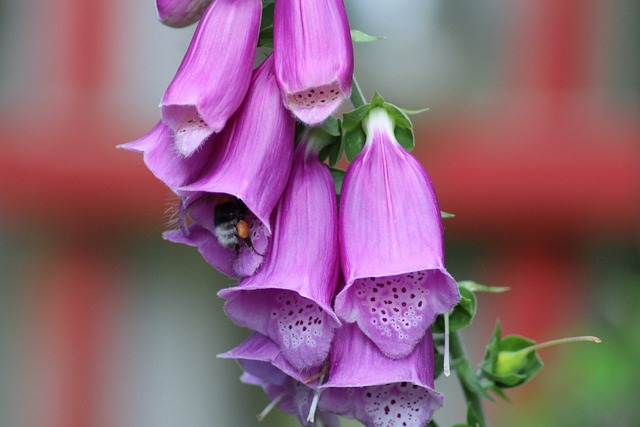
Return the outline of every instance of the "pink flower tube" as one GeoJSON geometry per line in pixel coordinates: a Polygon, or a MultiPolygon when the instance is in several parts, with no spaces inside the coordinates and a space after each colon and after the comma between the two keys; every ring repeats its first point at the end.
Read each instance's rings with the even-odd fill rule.
{"type": "Polygon", "coordinates": [[[348,22],[343,0],[278,0],[275,5],[274,20],[274,54],[277,79],[287,106],[300,120],[309,125],[319,124],[335,111],[344,99],[350,95],[353,71],[353,50],[348,22]]]}
{"type": "Polygon", "coordinates": [[[272,232],[270,217],[286,185],[290,170],[293,152],[295,124],[294,119],[282,104],[278,88],[273,73],[273,61],[269,56],[255,72],[244,103],[230,124],[215,140],[215,147],[210,162],[204,169],[199,179],[187,186],[179,189],[182,194],[186,195],[184,213],[189,215],[194,222],[189,228],[166,232],[164,237],[169,240],[195,246],[209,263],[225,274],[236,277],[245,277],[254,274],[262,264],[264,256],[268,251],[268,243],[272,232]],[[244,221],[246,236],[239,235],[235,227],[240,221],[244,221]]]}
{"type": "Polygon", "coordinates": [[[176,149],[184,156],[188,156],[196,150],[208,136],[221,131],[231,116],[241,105],[250,82],[256,49],[261,18],[261,0],[216,0],[206,11],[199,23],[187,52],[175,76],[165,92],[160,104],[162,119],[174,132],[176,149]]]}
{"type": "Polygon", "coordinates": [[[190,25],[199,20],[205,10],[212,0],[156,0],[156,9],[159,20],[166,25],[174,27],[184,27],[190,25]]]}
{"type": "Polygon", "coordinates": [[[438,205],[431,181],[421,164],[396,141],[393,130],[394,126],[388,113],[382,108],[372,109],[366,121],[366,142],[362,151],[350,165],[344,178],[340,202],[340,244],[343,270],[346,286],[336,297],[335,308],[339,317],[347,322],[356,322],[360,328],[380,349],[386,356],[393,358],[405,358],[422,339],[437,315],[451,310],[459,299],[457,284],[444,267],[443,229],[438,205]]]}
{"type": "Polygon", "coordinates": [[[226,300],[225,311],[237,323],[255,330],[267,336],[280,346],[283,357],[298,370],[320,366],[327,357],[335,328],[340,324],[331,307],[331,303],[338,280],[338,246],[337,211],[334,184],[328,168],[320,160],[312,138],[300,143],[295,151],[291,175],[273,217],[273,234],[270,249],[265,258],[264,266],[254,275],[242,280],[239,285],[220,291],[219,295],[226,300]]]}

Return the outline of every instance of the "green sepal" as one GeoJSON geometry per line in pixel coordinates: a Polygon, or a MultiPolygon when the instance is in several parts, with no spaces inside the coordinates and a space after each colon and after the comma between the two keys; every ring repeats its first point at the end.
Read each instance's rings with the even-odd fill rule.
{"type": "Polygon", "coordinates": [[[334,182],[336,194],[338,197],[341,193],[341,189],[345,173],[345,171],[341,169],[330,167],[330,169],[334,182]]]}
{"type": "Polygon", "coordinates": [[[264,47],[273,48],[273,20],[274,14],[275,2],[271,0],[264,0],[263,2],[261,24],[260,30],[258,38],[258,47],[264,47]]]}
{"type": "Polygon", "coordinates": [[[500,293],[509,291],[511,289],[508,287],[500,287],[488,286],[477,283],[473,281],[459,281],[458,284],[459,287],[463,287],[467,289],[472,292],[500,293]]]}
{"type": "Polygon", "coordinates": [[[353,161],[363,148],[366,140],[366,135],[362,125],[364,120],[373,108],[383,108],[388,113],[395,125],[394,132],[395,137],[402,147],[409,151],[413,149],[415,145],[415,139],[412,124],[407,114],[400,108],[392,104],[385,102],[383,98],[375,91],[371,102],[343,115],[344,143],[344,149],[349,162],[353,161]]]}
{"type": "Polygon", "coordinates": [[[440,212],[442,220],[443,219],[453,218],[457,215],[449,213],[442,211],[440,212]]]}
{"type": "Polygon", "coordinates": [[[342,135],[340,120],[339,120],[332,116],[330,116],[322,122],[319,127],[328,134],[335,137],[338,137],[342,135]]]}
{"type": "Polygon", "coordinates": [[[343,129],[343,144],[345,153],[349,162],[352,162],[360,152],[364,146],[366,140],[366,136],[362,127],[362,122],[374,106],[371,104],[366,104],[343,115],[342,125],[343,129]]]}
{"type": "Polygon", "coordinates": [[[456,371],[461,381],[464,383],[465,387],[474,393],[483,397],[491,401],[495,400],[486,392],[481,383],[471,363],[468,359],[461,359],[456,369],[456,371]]]}
{"type": "Polygon", "coordinates": [[[542,361],[535,351],[526,351],[527,348],[535,344],[535,342],[524,337],[516,335],[510,335],[501,339],[500,326],[498,321],[494,332],[487,346],[481,367],[482,372],[486,377],[494,382],[498,387],[505,388],[515,387],[525,383],[532,379],[543,367],[542,361]]]}
{"type": "Polygon", "coordinates": [[[350,32],[352,42],[356,43],[357,42],[372,42],[381,40],[386,38],[387,37],[377,36],[372,36],[361,31],[352,29],[350,32]]]}
{"type": "Polygon", "coordinates": [[[489,387],[485,387],[485,388],[490,390],[504,400],[509,403],[512,403],[512,401],[503,389],[491,382],[491,384],[489,387]]]}
{"type": "MultiPolygon", "coordinates": [[[[461,298],[456,306],[449,313],[449,328],[450,332],[454,332],[463,328],[471,324],[475,315],[477,307],[477,299],[473,292],[462,286],[458,282],[458,287],[460,292],[461,298]]],[[[432,331],[435,333],[444,333],[444,313],[438,316],[432,327],[432,331]]]]}
{"type": "Polygon", "coordinates": [[[322,162],[323,161],[328,158],[328,163],[330,167],[335,166],[342,158],[344,150],[344,143],[342,137],[341,125],[339,120],[331,116],[323,122],[319,127],[321,129],[331,137],[332,141],[323,147],[320,151],[319,156],[322,162]]]}

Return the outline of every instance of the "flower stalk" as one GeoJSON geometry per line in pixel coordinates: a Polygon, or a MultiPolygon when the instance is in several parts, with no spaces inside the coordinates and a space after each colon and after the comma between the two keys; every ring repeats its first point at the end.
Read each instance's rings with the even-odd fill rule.
{"type": "MultiPolygon", "coordinates": [[[[487,426],[486,418],[480,396],[473,391],[467,386],[458,370],[459,364],[455,364],[458,378],[467,406],[473,410],[478,421],[482,427],[487,426]]],[[[454,331],[449,333],[450,349],[451,355],[455,361],[462,360],[467,358],[465,350],[464,344],[458,332],[454,331]]]]}

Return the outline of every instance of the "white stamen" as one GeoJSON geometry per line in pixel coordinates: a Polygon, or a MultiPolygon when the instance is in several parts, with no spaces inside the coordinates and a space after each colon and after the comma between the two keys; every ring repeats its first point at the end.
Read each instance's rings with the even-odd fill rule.
{"type": "Polygon", "coordinates": [[[320,390],[315,390],[314,392],[314,396],[312,400],[308,416],[307,417],[307,422],[313,423],[315,419],[315,412],[316,412],[320,396],[320,390]]]}
{"type": "Polygon", "coordinates": [[[270,412],[285,396],[285,392],[284,392],[278,396],[265,407],[256,417],[259,422],[263,421],[264,419],[270,412]]]}
{"type": "Polygon", "coordinates": [[[445,376],[450,376],[450,367],[449,344],[449,313],[445,313],[444,316],[445,329],[444,332],[444,364],[443,371],[445,376]]]}

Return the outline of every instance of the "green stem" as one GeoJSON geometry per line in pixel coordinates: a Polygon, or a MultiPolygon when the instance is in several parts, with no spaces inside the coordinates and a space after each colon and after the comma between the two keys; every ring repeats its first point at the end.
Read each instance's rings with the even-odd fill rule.
{"type": "Polygon", "coordinates": [[[356,109],[364,105],[367,103],[365,98],[354,75],[352,82],[352,85],[350,99],[355,110],[356,109]]]}
{"type": "MultiPolygon", "coordinates": [[[[473,409],[483,427],[487,426],[486,420],[482,404],[479,396],[467,387],[458,373],[458,378],[466,401],[473,409]]],[[[450,332],[450,349],[453,360],[458,360],[466,357],[464,345],[460,337],[457,332],[450,332]]]]}

